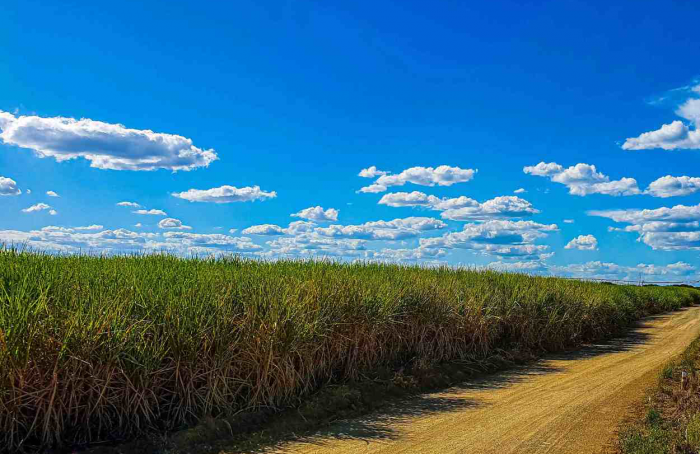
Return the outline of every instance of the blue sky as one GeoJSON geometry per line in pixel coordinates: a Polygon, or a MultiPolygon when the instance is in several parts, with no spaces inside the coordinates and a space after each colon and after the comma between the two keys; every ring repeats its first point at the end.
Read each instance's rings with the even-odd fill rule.
{"type": "Polygon", "coordinates": [[[681,280],[698,279],[700,242],[700,72],[694,55],[700,44],[696,28],[700,6],[692,2],[443,2],[428,5],[424,2],[239,2],[213,5],[200,2],[122,2],[115,4],[23,1],[5,5],[0,20],[0,41],[4,43],[0,92],[0,240],[63,252],[169,250],[181,254],[235,253],[264,258],[317,256],[416,263],[487,266],[547,274],[681,280]]]}

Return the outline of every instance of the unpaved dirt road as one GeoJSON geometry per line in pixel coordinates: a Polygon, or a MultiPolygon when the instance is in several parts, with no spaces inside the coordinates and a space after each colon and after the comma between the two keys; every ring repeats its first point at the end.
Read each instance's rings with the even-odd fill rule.
{"type": "Polygon", "coordinates": [[[340,422],[312,437],[278,446],[275,453],[371,453],[392,454],[433,453],[445,454],[456,453],[598,453],[614,438],[617,426],[629,411],[630,406],[642,400],[646,388],[654,382],[663,363],[683,350],[700,332],[700,306],[646,319],[626,337],[565,354],[549,356],[533,365],[482,378],[448,390],[397,402],[385,410],[361,419],[340,422]]]}

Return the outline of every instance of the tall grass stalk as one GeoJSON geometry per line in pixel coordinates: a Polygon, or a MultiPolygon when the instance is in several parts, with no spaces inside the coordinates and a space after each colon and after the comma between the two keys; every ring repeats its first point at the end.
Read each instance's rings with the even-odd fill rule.
{"type": "Polygon", "coordinates": [[[127,256],[60,256],[7,249],[0,251],[0,445],[10,450],[41,446],[45,447],[131,437],[146,431],[176,429],[205,418],[249,408],[282,405],[330,380],[349,380],[370,369],[406,361],[479,360],[501,349],[557,350],[611,334],[643,316],[700,302],[700,293],[694,289],[618,286],[487,271],[435,269],[378,264],[343,264],[314,261],[265,262],[240,259],[183,259],[165,255],[127,256]]]}

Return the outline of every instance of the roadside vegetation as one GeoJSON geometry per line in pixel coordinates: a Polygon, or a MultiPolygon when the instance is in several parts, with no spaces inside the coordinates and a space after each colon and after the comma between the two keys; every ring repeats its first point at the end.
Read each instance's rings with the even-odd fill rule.
{"type": "Polygon", "coordinates": [[[659,375],[658,386],[652,390],[645,403],[643,411],[639,412],[640,418],[635,421],[630,421],[620,432],[619,452],[626,454],[697,454],[700,450],[700,338],[697,338],[684,353],[664,366],[659,375]]]}
{"type": "Polygon", "coordinates": [[[382,368],[396,369],[408,364],[422,368],[448,361],[481,363],[489,358],[515,351],[535,353],[560,350],[618,333],[641,317],[700,302],[700,293],[692,288],[619,286],[478,270],[433,269],[381,264],[345,264],[317,261],[258,261],[236,258],[184,259],[166,255],[124,256],[60,256],[5,249],[0,250],[0,445],[9,451],[34,450],[40,447],[79,446],[106,440],[127,440],[142,435],[177,430],[220,419],[228,421],[241,412],[281,408],[328,385],[339,386],[382,368]]]}

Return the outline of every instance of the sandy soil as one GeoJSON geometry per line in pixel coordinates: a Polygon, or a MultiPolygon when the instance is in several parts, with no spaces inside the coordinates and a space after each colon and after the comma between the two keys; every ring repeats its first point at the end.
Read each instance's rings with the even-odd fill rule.
{"type": "Polygon", "coordinates": [[[278,446],[274,453],[374,453],[390,454],[407,453],[578,453],[598,453],[614,439],[616,428],[632,406],[641,400],[646,389],[655,382],[659,370],[665,361],[681,352],[700,332],[700,306],[646,319],[626,337],[559,355],[550,355],[534,364],[475,380],[447,390],[393,403],[385,410],[361,419],[341,421],[311,437],[278,446]]]}

